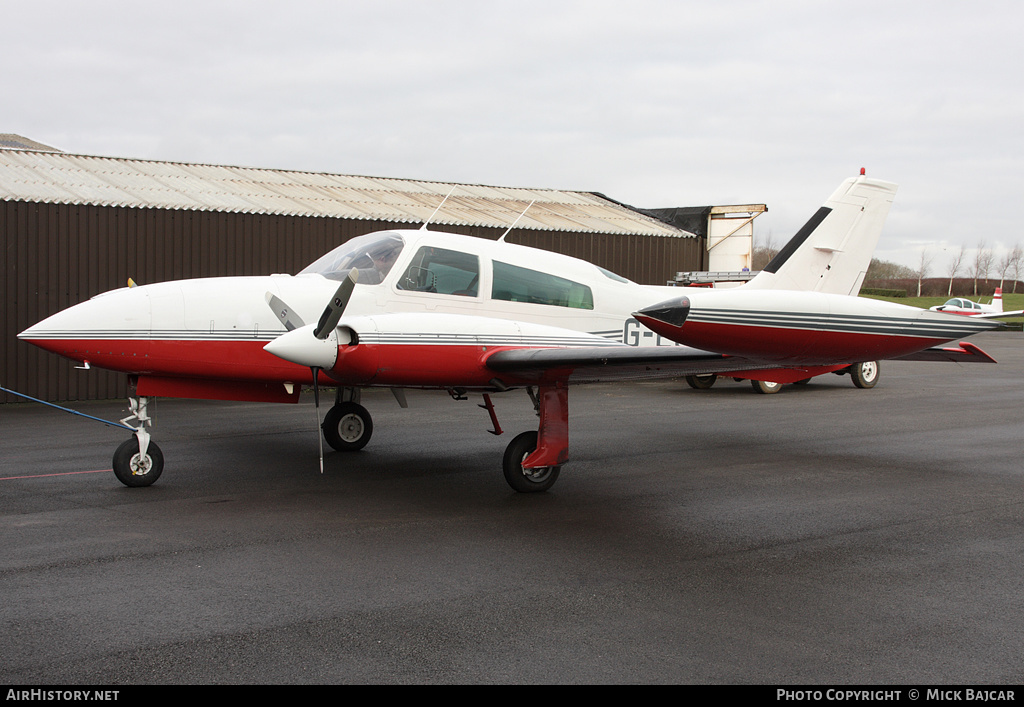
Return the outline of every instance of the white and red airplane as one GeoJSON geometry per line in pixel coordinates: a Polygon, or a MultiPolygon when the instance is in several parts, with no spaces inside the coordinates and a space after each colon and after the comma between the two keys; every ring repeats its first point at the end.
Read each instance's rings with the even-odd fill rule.
{"type": "Polygon", "coordinates": [[[965,298],[951,298],[944,304],[931,307],[931,311],[936,311],[983,318],[1000,318],[1017,316],[1024,314],[1024,310],[1004,311],[1003,307],[1002,288],[996,288],[991,304],[986,305],[978,303],[965,298]]]}
{"type": "Polygon", "coordinates": [[[392,230],[352,238],[296,275],[194,279],[125,288],[102,294],[56,314],[22,332],[19,338],[76,361],[128,374],[135,390],[129,401],[134,434],[114,452],[113,467],[119,480],[129,486],[151,485],[163,470],[163,454],[150,438],[147,402],[153,396],[297,403],[301,387],[312,385],[318,406],[320,385],[337,387],[336,401],[322,423],[324,437],[335,450],[360,450],[370,439],[373,420],[357,399],[364,386],[390,387],[404,406],[403,388],[441,389],[461,400],[467,392],[481,393],[496,434],[501,432],[490,394],[526,388],[540,417],[538,429],[517,435],[506,448],[502,469],[509,484],[520,493],[549,489],[568,460],[568,388],[575,383],[726,373],[734,377],[785,383],[848,367],[852,362],[891,359],[993,361],[972,344],[940,348],[944,344],[998,324],[855,297],[897,187],[862,176],[845,181],[767,267],[746,285],[727,290],[641,286],[582,260],[512,244],[425,230],[392,230]]]}

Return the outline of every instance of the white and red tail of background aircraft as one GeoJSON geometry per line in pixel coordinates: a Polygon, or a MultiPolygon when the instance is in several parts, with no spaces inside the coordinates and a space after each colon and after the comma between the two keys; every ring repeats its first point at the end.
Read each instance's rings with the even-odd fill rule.
{"type": "Polygon", "coordinates": [[[359,450],[369,441],[373,420],[358,400],[362,387],[390,387],[404,405],[403,388],[442,389],[458,400],[470,393],[481,394],[495,432],[501,433],[491,395],[525,388],[539,416],[538,429],[517,435],[506,448],[502,468],[509,485],[522,492],[547,490],[568,460],[568,390],[575,383],[720,374],[784,383],[847,367],[853,362],[892,359],[992,361],[970,343],[941,349],[943,344],[997,325],[989,322],[856,297],[897,187],[862,176],[845,181],[763,271],[746,285],[726,290],[641,286],[582,260],[516,245],[423,229],[386,231],[352,238],[296,275],[214,278],[148,284],[109,292],[55,314],[21,333],[19,338],[76,361],[128,374],[134,391],[130,400],[133,435],[114,453],[114,474],[128,486],[145,486],[160,476],[164,457],[150,437],[147,403],[154,396],[297,403],[302,386],[312,386],[319,406],[319,386],[336,387],[336,399],[322,426],[325,440],[336,450],[359,450]]]}
{"type": "Polygon", "coordinates": [[[1004,311],[1003,306],[1003,297],[1002,288],[996,288],[991,304],[981,304],[965,298],[951,298],[944,304],[931,307],[930,310],[940,312],[984,318],[999,318],[1019,316],[1024,314],[1024,310],[1004,311]]]}

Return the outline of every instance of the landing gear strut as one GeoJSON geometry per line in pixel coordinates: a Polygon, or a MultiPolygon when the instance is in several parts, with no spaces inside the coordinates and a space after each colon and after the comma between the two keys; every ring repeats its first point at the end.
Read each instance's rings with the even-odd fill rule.
{"type": "Polygon", "coordinates": [[[527,389],[540,417],[538,431],[524,432],[513,439],[507,447],[503,457],[503,473],[508,484],[516,491],[522,493],[542,492],[551,488],[557,479],[562,465],[568,461],[568,389],[564,381],[549,385],[542,385],[537,396],[532,389],[527,389]]]}

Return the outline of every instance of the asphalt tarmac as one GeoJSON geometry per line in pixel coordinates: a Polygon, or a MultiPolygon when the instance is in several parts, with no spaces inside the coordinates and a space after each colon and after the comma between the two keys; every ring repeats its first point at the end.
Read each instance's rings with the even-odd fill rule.
{"type": "MultiPolygon", "coordinates": [[[[375,422],[374,438],[361,453],[327,453],[325,474],[319,474],[314,409],[306,399],[298,406],[158,400],[155,434],[167,460],[162,478],[151,488],[125,489],[108,469],[123,432],[31,403],[0,406],[0,684],[446,683],[1019,684],[1024,680],[1024,474],[1021,467],[1024,400],[1024,334],[995,332],[972,339],[1000,361],[998,365],[884,362],[876,389],[856,390],[847,377],[829,375],[771,396],[755,395],[748,384],[723,381],[710,391],[693,391],[681,382],[580,386],[570,390],[570,461],[549,493],[521,495],[509,490],[499,470],[503,448],[513,435],[537,425],[527,396],[520,391],[494,396],[504,436],[492,436],[478,397],[452,402],[445,393],[410,392],[410,409],[401,410],[387,390],[363,394],[375,422]]],[[[126,415],[124,402],[80,403],[80,410],[112,421],[126,415]]]]}

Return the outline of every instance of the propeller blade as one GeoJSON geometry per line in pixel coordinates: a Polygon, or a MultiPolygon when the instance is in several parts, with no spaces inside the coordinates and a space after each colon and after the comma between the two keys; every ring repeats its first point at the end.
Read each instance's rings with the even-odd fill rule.
{"type": "Polygon", "coordinates": [[[337,325],[348,303],[358,278],[358,269],[352,268],[347,276],[342,282],[331,301],[325,309],[314,331],[315,338],[324,340],[329,334],[337,325]]]}
{"type": "Polygon", "coordinates": [[[265,297],[267,302],[271,309],[287,331],[292,331],[297,328],[304,326],[305,324],[301,317],[297,314],[282,300],[270,292],[267,292],[265,297]]]}

